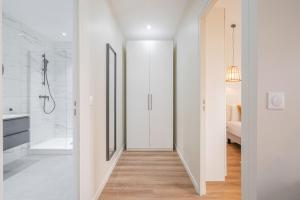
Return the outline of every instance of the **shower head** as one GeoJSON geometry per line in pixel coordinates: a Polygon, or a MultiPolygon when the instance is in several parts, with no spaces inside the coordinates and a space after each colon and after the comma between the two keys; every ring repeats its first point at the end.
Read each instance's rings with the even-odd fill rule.
{"type": "Polygon", "coordinates": [[[49,61],[46,59],[46,55],[44,54],[42,55],[43,61],[43,69],[42,69],[44,73],[44,78],[43,85],[45,85],[45,80],[47,73],[47,69],[49,61]]]}
{"type": "Polygon", "coordinates": [[[44,67],[46,67],[49,62],[46,58],[46,55],[44,54],[41,56],[43,57],[44,67]]]}

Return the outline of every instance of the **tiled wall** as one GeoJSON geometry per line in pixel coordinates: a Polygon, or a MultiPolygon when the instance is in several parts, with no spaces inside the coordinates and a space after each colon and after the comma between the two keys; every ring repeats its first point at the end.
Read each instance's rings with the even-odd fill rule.
{"type": "MultiPolygon", "coordinates": [[[[4,45],[3,51],[5,72],[4,75],[4,114],[14,114],[29,113],[31,121],[31,144],[35,144],[56,137],[72,137],[72,93],[72,74],[71,43],[57,43],[52,41],[12,18],[4,15],[3,23],[4,29],[3,41],[4,45]],[[51,90],[56,102],[56,109],[52,114],[48,115],[43,113],[43,100],[39,99],[39,95],[49,95],[46,87],[42,85],[43,79],[42,66],[43,68],[42,57],[43,52],[49,61],[48,70],[48,76],[51,90]]],[[[46,109],[50,110],[54,103],[50,100],[46,105],[46,109]]]]}
{"type": "Polygon", "coordinates": [[[29,75],[29,69],[27,63],[27,56],[23,47],[24,39],[23,41],[22,34],[20,24],[16,23],[16,22],[5,17],[3,21],[4,30],[3,37],[3,64],[5,68],[4,75],[4,87],[3,91],[4,101],[4,114],[15,113],[29,113],[29,75]],[[10,112],[9,109],[13,109],[10,112]]]}

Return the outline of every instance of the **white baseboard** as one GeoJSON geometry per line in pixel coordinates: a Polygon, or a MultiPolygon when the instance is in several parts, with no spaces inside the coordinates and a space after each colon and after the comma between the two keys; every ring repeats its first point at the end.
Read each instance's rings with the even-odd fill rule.
{"type": "Polygon", "coordinates": [[[115,156],[114,160],[111,167],[105,177],[103,181],[98,188],[95,195],[94,194],[93,200],[98,200],[102,192],[110,177],[114,169],[124,150],[124,147],[122,147],[117,153],[115,156]]]}
{"type": "Polygon", "coordinates": [[[199,193],[200,195],[200,187],[192,173],[188,165],[183,156],[182,152],[176,147],[176,150],[183,164],[185,169],[189,176],[195,189],[198,195],[199,193]]]}

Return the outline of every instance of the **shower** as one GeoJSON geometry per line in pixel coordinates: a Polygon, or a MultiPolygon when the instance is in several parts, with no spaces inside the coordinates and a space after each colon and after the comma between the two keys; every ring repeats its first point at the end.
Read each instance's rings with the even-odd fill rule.
{"type": "Polygon", "coordinates": [[[46,58],[46,54],[44,54],[42,55],[43,63],[43,70],[42,68],[43,74],[43,80],[42,85],[47,88],[49,95],[40,95],[39,98],[42,99],[43,99],[43,111],[45,114],[49,114],[53,113],[56,107],[56,103],[52,95],[48,78],[48,69],[47,69],[49,61],[46,58]],[[49,102],[50,98],[53,103],[53,106],[51,110],[49,111],[46,110],[46,101],[49,102]]]}

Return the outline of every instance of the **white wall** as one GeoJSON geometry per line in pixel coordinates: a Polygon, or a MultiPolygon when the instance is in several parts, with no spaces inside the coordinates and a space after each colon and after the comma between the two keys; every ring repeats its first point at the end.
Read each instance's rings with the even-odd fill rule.
{"type": "Polygon", "coordinates": [[[204,5],[202,0],[194,0],[187,11],[179,28],[175,38],[176,52],[176,68],[175,66],[176,81],[175,85],[176,89],[175,99],[176,103],[176,110],[175,127],[177,151],[181,154],[187,165],[196,184],[195,186],[197,191],[199,192],[200,177],[200,68],[199,63],[200,59],[199,46],[199,17],[200,11],[204,5]]]}
{"type": "Polygon", "coordinates": [[[286,199],[291,200],[298,200],[300,197],[300,175],[299,171],[300,167],[300,161],[299,157],[300,153],[300,132],[299,120],[300,118],[300,81],[299,77],[300,73],[300,27],[297,20],[300,19],[300,0],[289,0],[285,1],[277,0],[265,0],[263,1],[258,1],[258,13],[257,17],[258,27],[257,56],[258,54],[257,73],[258,82],[257,87],[257,153],[258,157],[257,162],[257,180],[258,200],[267,200],[265,199],[280,200],[286,199]],[[286,108],[282,111],[271,111],[266,109],[266,93],[269,91],[281,91],[285,93],[286,101],[286,108]]]}
{"type": "Polygon", "coordinates": [[[224,28],[225,20],[224,18],[225,14],[225,8],[216,7],[211,9],[205,18],[205,67],[205,91],[205,100],[206,104],[205,109],[205,137],[206,157],[205,162],[206,170],[205,168],[206,181],[224,181],[226,173],[225,171],[226,167],[226,119],[225,114],[226,110],[225,93],[225,83],[224,79],[225,75],[225,41],[224,36],[225,32],[224,28]]]}
{"type": "Polygon", "coordinates": [[[88,0],[79,0],[79,70],[78,74],[79,82],[79,101],[80,111],[79,115],[80,125],[80,177],[81,181],[80,188],[80,196],[82,200],[88,200],[97,197],[96,193],[98,194],[104,186],[106,178],[116,158],[115,155],[111,162],[106,162],[106,43],[110,43],[117,53],[117,67],[118,89],[117,94],[118,98],[117,107],[117,150],[120,151],[123,146],[123,100],[122,84],[123,76],[123,63],[122,53],[123,37],[118,27],[108,4],[106,0],[100,0],[96,1],[88,0]]]}

